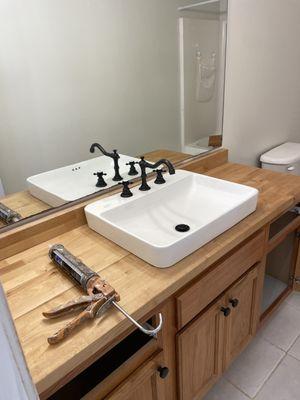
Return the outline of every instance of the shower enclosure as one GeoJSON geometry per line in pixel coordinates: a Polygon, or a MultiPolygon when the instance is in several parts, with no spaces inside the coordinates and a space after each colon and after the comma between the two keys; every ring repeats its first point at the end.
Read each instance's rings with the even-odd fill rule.
{"type": "Polygon", "coordinates": [[[227,1],[217,0],[193,1],[180,1],[179,15],[180,75],[181,109],[181,145],[182,151],[191,154],[200,154],[222,145],[223,115],[225,68],[227,31],[227,1]]]}

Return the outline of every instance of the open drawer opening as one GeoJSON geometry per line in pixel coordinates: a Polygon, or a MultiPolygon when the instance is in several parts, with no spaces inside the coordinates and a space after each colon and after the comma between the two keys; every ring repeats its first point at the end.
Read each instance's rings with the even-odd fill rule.
{"type": "MultiPolygon", "coordinates": [[[[271,223],[270,227],[269,236],[269,240],[270,240],[277,235],[278,235],[297,219],[299,219],[299,214],[292,209],[286,212],[273,222],[271,223]]],[[[295,206],[300,208],[300,205],[295,206]]]]}
{"type": "MultiPolygon", "coordinates": [[[[144,348],[148,347],[151,351],[157,348],[157,340],[143,333],[137,329],[110,350],[77,376],[47,399],[54,400],[64,400],[69,398],[73,400],[80,399],[102,382],[109,377],[119,368],[124,364],[134,358],[144,348]]],[[[146,321],[152,326],[154,317],[146,321]]],[[[128,371],[129,373],[130,368],[129,366],[128,371]]]]}
{"type": "Polygon", "coordinates": [[[293,279],[298,248],[297,233],[300,226],[300,217],[295,208],[285,213],[271,224],[270,227],[268,247],[268,252],[266,260],[266,272],[264,282],[264,286],[261,311],[263,316],[271,307],[279,302],[291,289],[293,285],[293,279]]]}
{"type": "Polygon", "coordinates": [[[291,276],[293,272],[294,246],[295,232],[292,232],[277,246],[267,255],[266,266],[266,272],[264,282],[262,312],[265,312],[288,288],[291,284],[291,276]]]}

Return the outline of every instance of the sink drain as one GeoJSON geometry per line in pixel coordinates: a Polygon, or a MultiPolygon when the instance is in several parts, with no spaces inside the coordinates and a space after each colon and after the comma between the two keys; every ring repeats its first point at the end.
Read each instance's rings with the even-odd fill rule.
{"type": "Polygon", "coordinates": [[[179,232],[186,232],[190,230],[190,226],[185,224],[179,224],[175,226],[175,230],[179,232]]]}

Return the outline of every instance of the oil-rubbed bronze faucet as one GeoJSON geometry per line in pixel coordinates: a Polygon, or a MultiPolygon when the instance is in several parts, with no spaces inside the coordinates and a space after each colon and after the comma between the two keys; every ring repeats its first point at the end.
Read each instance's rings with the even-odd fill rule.
{"type": "Polygon", "coordinates": [[[141,175],[142,183],[139,189],[139,190],[144,191],[150,190],[151,189],[149,185],[147,183],[147,177],[146,168],[156,169],[161,165],[165,165],[168,169],[170,175],[175,174],[175,170],[174,167],[170,161],[166,159],[161,159],[156,162],[156,163],[152,164],[148,162],[144,159],[144,156],[140,156],[142,157],[138,163],[141,169],[141,175]]]}
{"type": "Polygon", "coordinates": [[[123,179],[119,172],[119,159],[120,157],[116,149],[111,153],[107,152],[101,145],[97,143],[93,143],[90,148],[90,152],[93,153],[95,152],[95,148],[98,148],[102,153],[104,155],[113,159],[114,163],[114,166],[115,174],[112,180],[115,181],[119,181],[123,180],[123,179]]]}

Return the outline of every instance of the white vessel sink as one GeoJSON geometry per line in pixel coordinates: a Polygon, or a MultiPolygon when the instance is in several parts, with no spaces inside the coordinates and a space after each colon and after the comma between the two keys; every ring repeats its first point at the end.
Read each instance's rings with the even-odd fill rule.
{"type": "Polygon", "coordinates": [[[87,205],[85,211],[89,227],[151,264],[159,268],[169,267],[196,250],[237,223],[256,210],[258,191],[250,187],[182,170],[177,170],[175,175],[166,174],[165,178],[167,182],[162,185],[157,185],[150,181],[151,190],[147,192],[140,192],[137,187],[132,189],[133,196],[129,198],[123,198],[118,194],[87,205]],[[186,232],[179,232],[174,228],[180,224],[186,224],[191,228],[186,232]]]}
{"type": "MultiPolygon", "coordinates": [[[[112,180],[114,176],[114,164],[112,159],[106,156],[101,156],[86,161],[60,168],[43,173],[27,178],[28,189],[31,194],[51,206],[58,206],[78,199],[96,192],[102,189],[106,189],[118,183],[112,180]],[[108,174],[104,178],[107,186],[103,188],[99,188],[95,186],[97,182],[97,177],[92,174],[95,172],[100,172],[102,171],[108,174]]],[[[127,181],[130,177],[128,176],[129,166],[124,165],[130,161],[138,161],[138,159],[120,154],[119,164],[121,176],[127,181]]]]}

